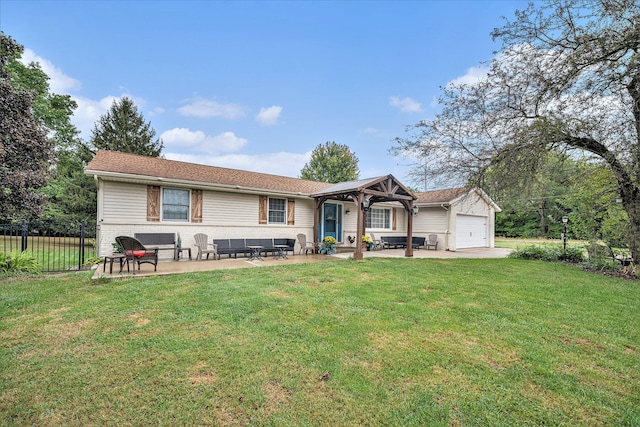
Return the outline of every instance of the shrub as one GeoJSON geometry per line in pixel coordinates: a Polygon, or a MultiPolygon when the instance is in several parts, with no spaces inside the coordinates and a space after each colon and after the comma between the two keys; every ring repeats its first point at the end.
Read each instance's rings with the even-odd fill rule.
{"type": "Polygon", "coordinates": [[[579,246],[567,246],[566,251],[561,252],[560,256],[560,260],[572,263],[581,263],[585,261],[584,253],[584,249],[579,246]]]}
{"type": "Polygon", "coordinates": [[[582,263],[584,260],[584,248],[577,246],[569,246],[564,250],[558,246],[543,245],[530,245],[518,249],[509,255],[510,258],[519,259],[541,260],[551,262],[562,261],[574,263],[582,263]]]}
{"type": "Polygon", "coordinates": [[[42,269],[33,255],[27,252],[12,252],[8,253],[0,253],[0,273],[40,273],[42,269]]]}
{"type": "Polygon", "coordinates": [[[103,259],[104,258],[98,257],[91,257],[87,258],[84,264],[86,266],[98,265],[98,264],[102,263],[103,259]]]}
{"type": "Polygon", "coordinates": [[[562,254],[562,251],[558,247],[552,246],[529,245],[512,252],[509,256],[509,258],[534,260],[553,261],[559,261],[562,254]]]}

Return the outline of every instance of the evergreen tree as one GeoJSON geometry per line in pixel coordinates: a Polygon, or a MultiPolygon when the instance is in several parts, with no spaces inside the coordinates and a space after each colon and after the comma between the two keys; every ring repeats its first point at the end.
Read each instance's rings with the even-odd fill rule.
{"type": "Polygon", "coordinates": [[[91,143],[95,148],[154,157],[159,157],[163,148],[163,143],[161,139],[154,139],[156,132],[151,127],[150,123],[145,121],[143,116],[130,98],[124,97],[117,101],[114,101],[109,111],[100,117],[92,132],[91,143]]]}

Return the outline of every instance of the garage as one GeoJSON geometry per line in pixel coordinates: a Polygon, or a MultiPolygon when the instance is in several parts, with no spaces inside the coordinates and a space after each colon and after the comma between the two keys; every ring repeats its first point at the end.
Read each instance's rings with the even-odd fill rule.
{"type": "Polygon", "coordinates": [[[487,217],[466,215],[457,215],[456,222],[456,245],[458,249],[481,247],[487,247],[487,217]]]}

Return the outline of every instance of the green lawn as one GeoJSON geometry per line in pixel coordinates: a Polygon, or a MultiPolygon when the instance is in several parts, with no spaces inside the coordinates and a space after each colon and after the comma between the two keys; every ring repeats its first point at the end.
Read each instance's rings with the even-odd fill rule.
{"type": "Polygon", "coordinates": [[[384,259],[372,258],[357,262],[349,260],[112,281],[91,281],[87,273],[41,278],[7,277],[0,282],[0,425],[236,425],[311,426],[360,425],[387,426],[640,425],[640,282],[593,275],[571,266],[509,259],[491,260],[384,259]]]}

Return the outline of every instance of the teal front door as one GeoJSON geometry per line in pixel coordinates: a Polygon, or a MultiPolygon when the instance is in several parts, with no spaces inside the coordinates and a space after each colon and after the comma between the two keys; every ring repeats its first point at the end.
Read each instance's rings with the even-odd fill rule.
{"type": "Polygon", "coordinates": [[[342,241],[341,237],[342,219],[342,206],[338,204],[330,203],[325,203],[323,210],[323,233],[322,238],[329,236],[334,237],[338,242],[342,241]]]}

